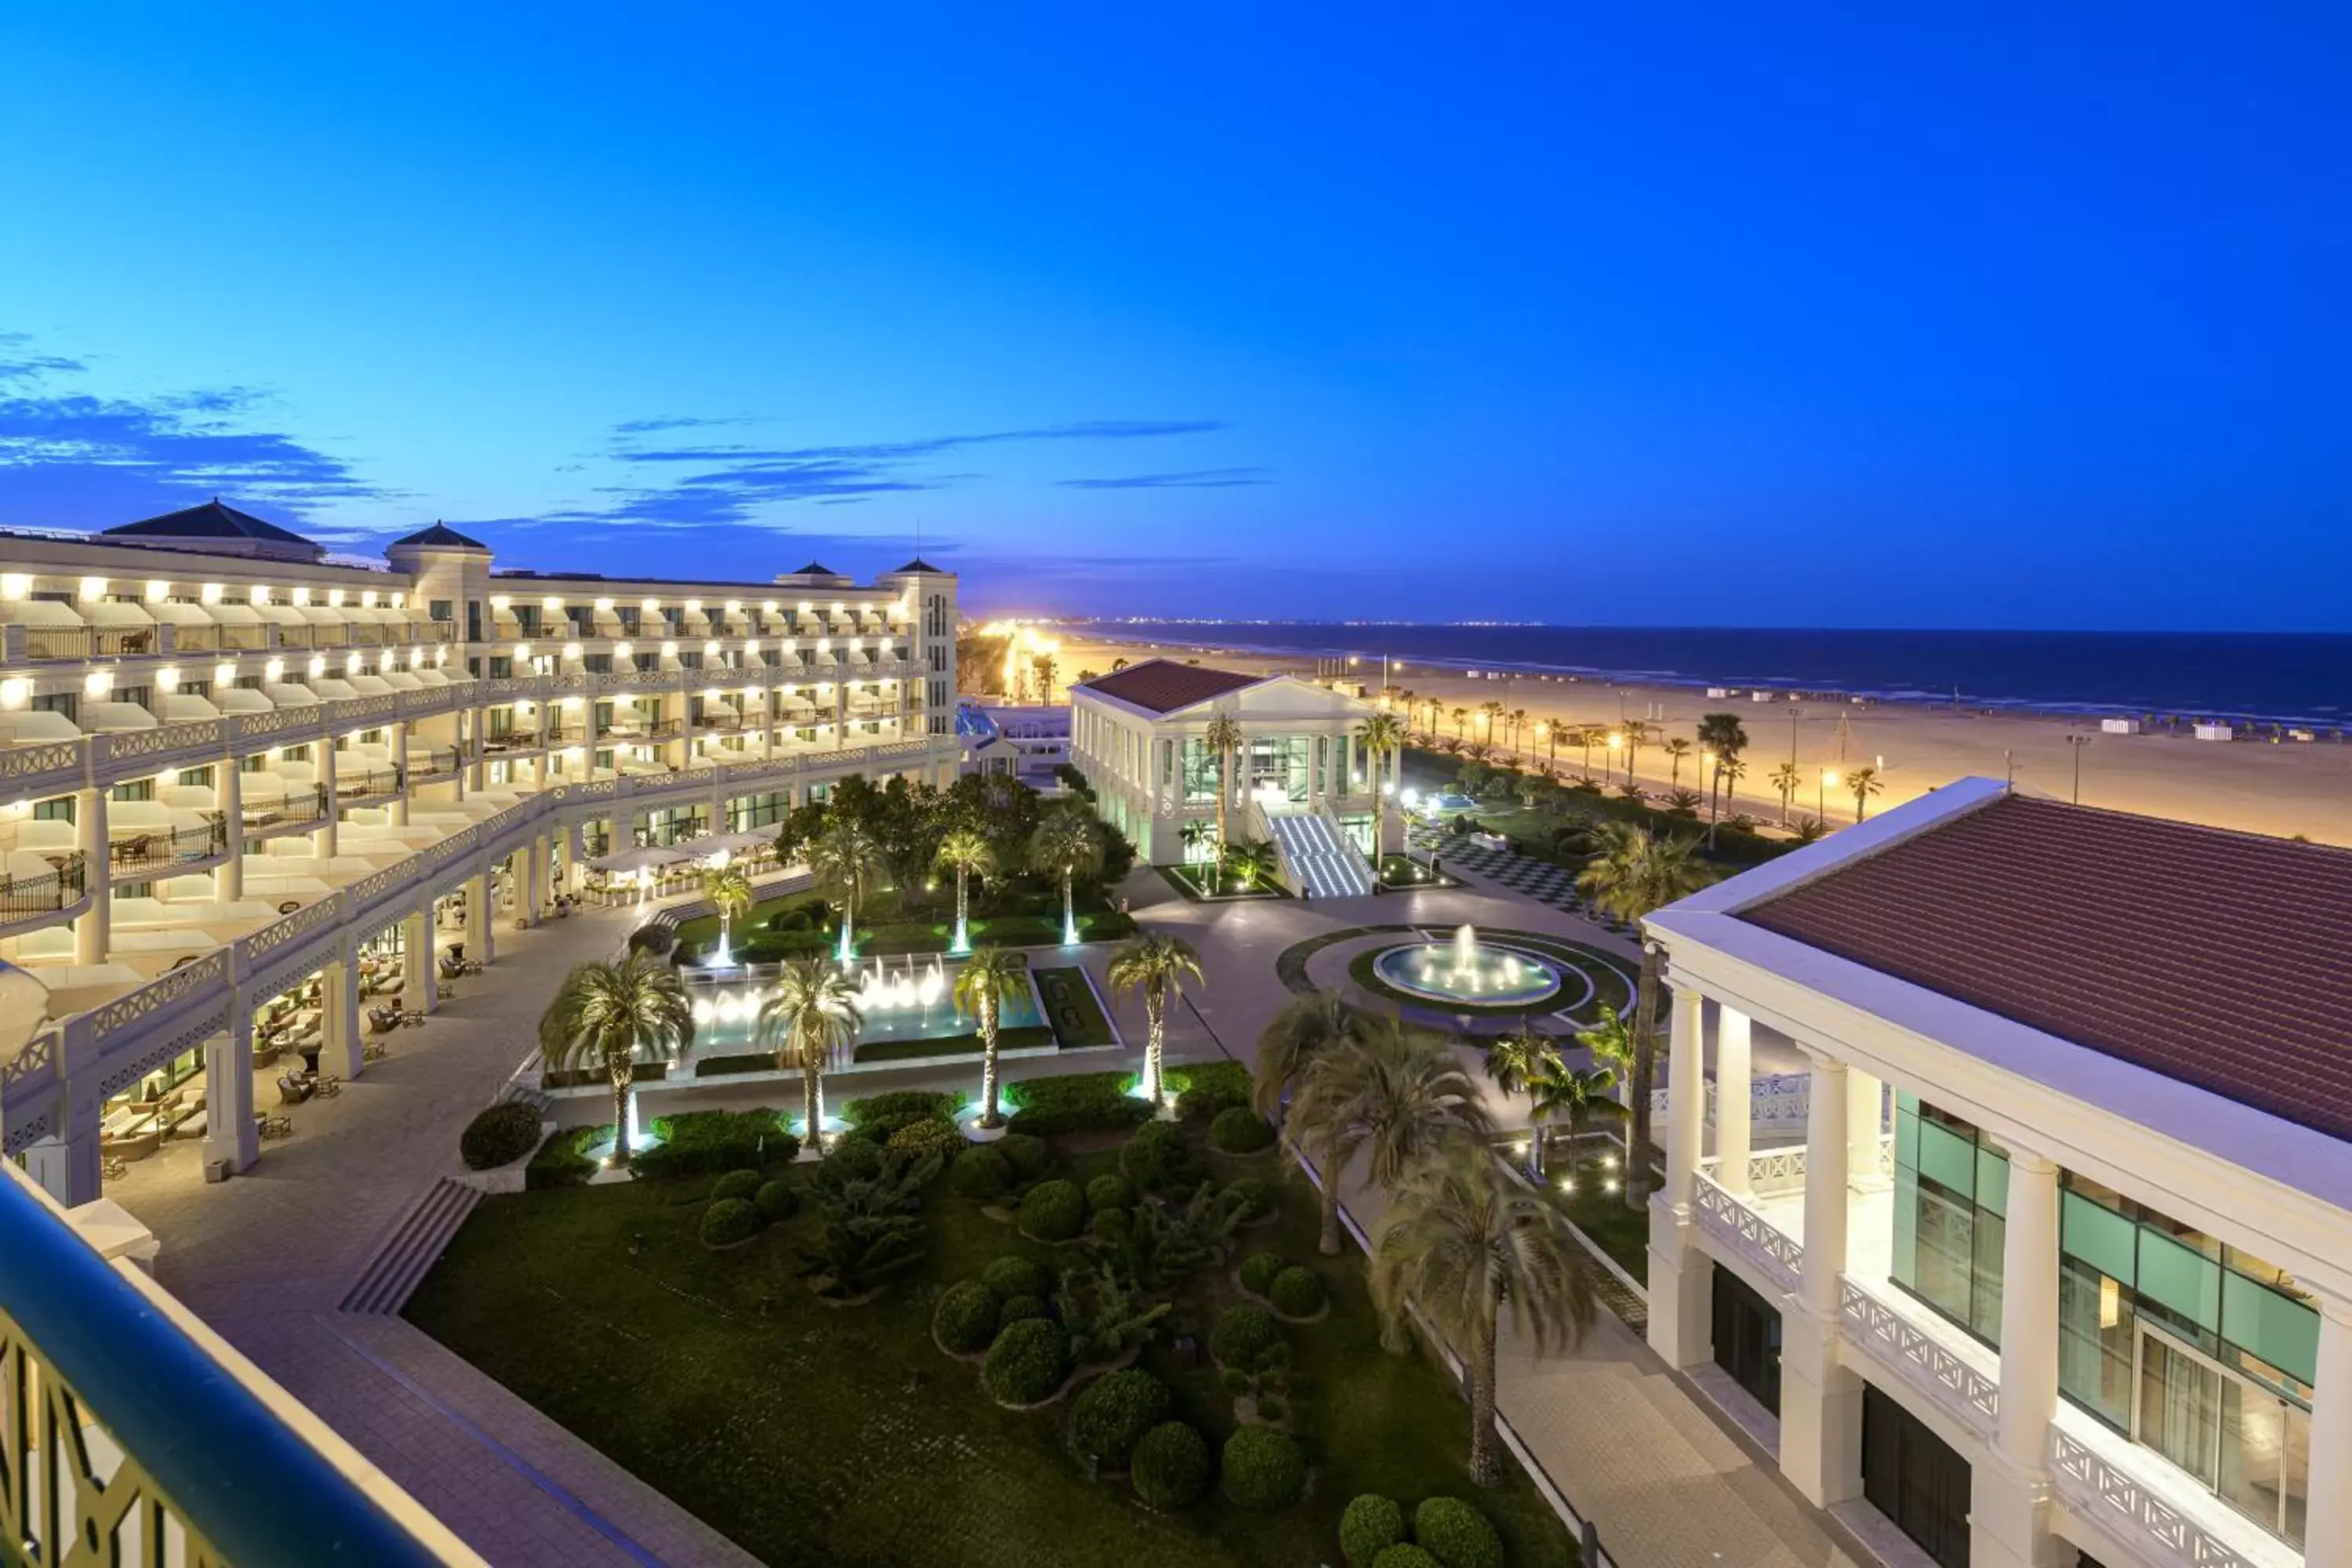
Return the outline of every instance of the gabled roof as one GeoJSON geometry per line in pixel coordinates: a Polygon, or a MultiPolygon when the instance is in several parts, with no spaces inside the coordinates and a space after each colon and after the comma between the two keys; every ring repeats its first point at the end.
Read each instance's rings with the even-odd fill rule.
{"type": "Polygon", "coordinates": [[[1078,688],[1150,712],[1165,714],[1265,680],[1267,677],[1153,658],[1079,684],[1078,688]]]}
{"type": "Polygon", "coordinates": [[[918,556],[896,570],[899,573],[920,573],[940,574],[942,570],[929,563],[918,556]]]}
{"type": "Polygon", "coordinates": [[[488,546],[448,527],[437,521],[432,526],[395,541],[390,548],[411,546],[429,548],[487,550],[488,546]]]}
{"type": "Polygon", "coordinates": [[[2352,1140],[2352,851],[2011,795],[1956,816],[1735,912],[1739,921],[2337,1139],[2352,1140]]]}
{"type": "Polygon", "coordinates": [[[209,502],[102,531],[102,537],[204,540],[244,539],[309,547],[312,542],[283,528],[226,505],[216,495],[209,502]]]}
{"type": "Polygon", "coordinates": [[[830,576],[837,574],[823,564],[813,561],[792,575],[803,576],[830,576]]]}

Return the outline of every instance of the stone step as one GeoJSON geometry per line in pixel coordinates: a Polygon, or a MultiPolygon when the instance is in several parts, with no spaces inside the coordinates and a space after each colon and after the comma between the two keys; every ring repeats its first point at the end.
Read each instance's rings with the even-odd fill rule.
{"type": "Polygon", "coordinates": [[[443,1177],[416,1202],[392,1231],[385,1243],[342,1300],[341,1310],[363,1315],[395,1315],[438,1258],[481,1195],[477,1189],[443,1177]]]}

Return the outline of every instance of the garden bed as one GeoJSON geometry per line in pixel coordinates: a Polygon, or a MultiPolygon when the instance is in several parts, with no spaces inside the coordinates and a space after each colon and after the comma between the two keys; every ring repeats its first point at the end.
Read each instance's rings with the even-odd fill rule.
{"type": "Polygon", "coordinates": [[[1032,969],[1042,1008],[1060,1047],[1067,1049],[1115,1047],[1120,1043],[1085,971],[1074,966],[1032,969]]]}

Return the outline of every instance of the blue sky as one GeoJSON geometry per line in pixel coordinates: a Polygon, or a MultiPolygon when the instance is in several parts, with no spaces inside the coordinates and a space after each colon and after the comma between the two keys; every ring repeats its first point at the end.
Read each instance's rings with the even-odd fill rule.
{"type": "Polygon", "coordinates": [[[815,557],[860,574],[898,564],[916,535],[991,608],[1629,623],[2351,629],[2352,115],[2342,96],[2352,45],[2340,6],[1702,7],[1067,7],[146,6],[27,2],[0,16],[0,524],[99,528],[217,493],[357,551],[441,517],[489,539],[505,564],[765,576],[815,557]]]}

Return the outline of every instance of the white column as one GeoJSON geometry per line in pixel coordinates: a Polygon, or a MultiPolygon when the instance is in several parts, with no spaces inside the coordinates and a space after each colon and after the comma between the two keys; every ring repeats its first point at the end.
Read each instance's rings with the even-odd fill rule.
{"type": "Polygon", "coordinates": [[[110,940],[111,868],[108,827],[108,794],[104,789],[84,788],[76,796],[76,842],[84,858],[85,884],[89,902],[84,914],[74,921],[75,961],[79,965],[105,963],[110,940]]]}
{"type": "Polygon", "coordinates": [[[1703,1020],[1704,996],[1695,989],[1678,986],[1673,991],[1668,1058],[1665,1200],[1678,1216],[1688,1213],[1703,1140],[1705,1092],[1703,1020]]]}
{"type": "Polygon", "coordinates": [[[2058,1312],[2059,1205],[2057,1169],[2049,1159],[2011,1141],[2005,1210],[2000,1367],[2000,1413],[1991,1460],[1976,1468],[1970,1512],[1973,1523],[1972,1563],[1983,1568],[2036,1568],[2053,1559],[2054,1547],[2049,1526],[2048,1443],[2059,1396],[2058,1312]]]}
{"type": "Polygon", "coordinates": [[[541,923],[549,879],[549,856],[547,840],[544,835],[536,835],[530,840],[522,860],[521,915],[526,924],[534,927],[541,923]]]}
{"type": "Polygon", "coordinates": [[[495,878],[488,869],[467,882],[467,958],[487,966],[494,957],[495,921],[490,909],[495,878]]]}
{"type": "Polygon", "coordinates": [[[1802,1263],[1799,1286],[1783,1312],[1782,1388],[1780,1461],[1783,1474],[1807,1500],[1824,1508],[1859,1495],[1863,1381],[1839,1361],[1840,1282],[1847,1254],[1849,1108],[1846,1066],[1809,1050],[1811,1059],[1802,1263]]]}
{"type": "Polygon", "coordinates": [[[338,822],[339,816],[334,737],[330,733],[315,744],[318,756],[317,776],[320,786],[323,789],[323,814],[314,837],[315,852],[323,858],[331,858],[338,851],[338,822]]]}
{"type": "Polygon", "coordinates": [[[257,1158],[257,1133],[255,1123],[252,1007],[241,990],[233,994],[228,1030],[209,1039],[205,1046],[206,1128],[202,1152],[205,1162],[226,1162],[232,1173],[248,1169],[257,1158]]]}
{"type": "Polygon", "coordinates": [[[415,785],[408,780],[410,726],[405,720],[395,721],[392,726],[392,759],[400,774],[402,785],[401,793],[389,804],[389,821],[395,826],[407,826],[409,819],[409,803],[415,785]]]}
{"type": "Polygon", "coordinates": [[[404,938],[403,1006],[409,1011],[430,1013],[437,1008],[437,957],[435,950],[431,898],[427,897],[419,910],[404,918],[404,938]]]}
{"type": "Polygon", "coordinates": [[[1711,1358],[1710,1262],[1693,1247],[1690,1232],[1693,1193],[1703,1131],[1704,1089],[1703,995],[1694,988],[1677,987],[1673,991],[1668,1067],[1665,1187],[1651,1198],[1649,1268],[1650,1305],[1648,1343],[1672,1367],[1687,1367],[1711,1358]]]}
{"type": "Polygon", "coordinates": [[[1882,1080],[1870,1074],[1850,1068],[1847,1076],[1847,1179],[1850,1189],[1856,1192],[1883,1191],[1891,1184],[1891,1177],[1881,1173],[1879,1166],[1884,1096],[1882,1080]]]}
{"type": "Polygon", "coordinates": [[[355,936],[347,930],[341,938],[337,959],[325,965],[321,972],[322,1059],[327,1070],[344,1079],[358,1079],[363,1070],[364,1062],[360,1019],[360,989],[355,936]]]}
{"type": "Polygon", "coordinates": [[[2352,1486],[2346,1483],[2352,1475],[2352,1300],[2315,1290],[2320,1321],[2309,1439],[2305,1568],[2352,1568],[2352,1486]]]}
{"type": "Polygon", "coordinates": [[[1717,1003],[1716,1145],[1718,1155],[1717,1178],[1729,1192],[1745,1194],[1749,1191],[1748,1173],[1751,1122],[1751,1022],[1747,1015],[1720,1002],[1717,1003]]]}
{"type": "Polygon", "coordinates": [[[225,903],[239,901],[244,896],[244,859],[246,842],[242,818],[242,795],[240,761],[233,755],[215,763],[215,775],[220,782],[215,792],[215,804],[223,815],[229,857],[215,873],[215,890],[218,900],[225,903]]]}
{"type": "Polygon", "coordinates": [[[1816,1056],[1811,1060],[1804,1198],[1803,1267],[1799,1296],[1807,1310],[1824,1321],[1834,1321],[1841,1309],[1838,1279],[1845,1268],[1848,1213],[1849,1074],[1846,1063],[1816,1056]]]}

